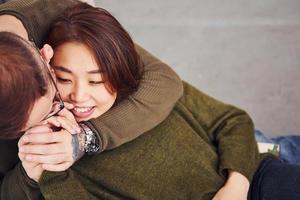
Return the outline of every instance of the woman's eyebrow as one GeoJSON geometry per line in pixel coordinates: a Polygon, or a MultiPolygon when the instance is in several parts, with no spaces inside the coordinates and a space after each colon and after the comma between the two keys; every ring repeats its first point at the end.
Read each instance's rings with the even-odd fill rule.
{"type": "Polygon", "coordinates": [[[62,66],[52,66],[54,70],[62,71],[68,73],[72,74],[72,71],[62,66]]]}
{"type": "MultiPolygon", "coordinates": [[[[62,71],[68,73],[72,74],[72,71],[66,68],[67,67],[59,66],[52,66],[54,70],[62,71]]],[[[103,72],[99,69],[95,69],[97,70],[93,70],[86,72],[89,74],[98,74],[103,72]]]]}
{"type": "Polygon", "coordinates": [[[100,69],[96,69],[98,70],[93,70],[86,72],[89,74],[95,74],[102,73],[100,69]]]}

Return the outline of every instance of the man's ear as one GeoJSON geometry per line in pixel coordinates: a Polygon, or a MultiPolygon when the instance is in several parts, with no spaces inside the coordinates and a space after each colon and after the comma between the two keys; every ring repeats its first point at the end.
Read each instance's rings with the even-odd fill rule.
{"type": "Polygon", "coordinates": [[[51,46],[47,44],[46,43],[43,47],[43,48],[40,49],[40,52],[45,62],[49,64],[51,59],[52,58],[54,54],[53,50],[51,46]]]}

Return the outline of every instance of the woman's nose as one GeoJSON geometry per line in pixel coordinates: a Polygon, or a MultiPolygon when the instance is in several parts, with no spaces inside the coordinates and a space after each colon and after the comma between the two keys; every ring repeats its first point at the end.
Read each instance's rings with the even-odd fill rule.
{"type": "Polygon", "coordinates": [[[71,100],[74,102],[79,103],[87,101],[89,98],[88,92],[86,88],[85,89],[82,85],[79,85],[75,86],[71,94],[70,93],[71,97],[71,100]]]}

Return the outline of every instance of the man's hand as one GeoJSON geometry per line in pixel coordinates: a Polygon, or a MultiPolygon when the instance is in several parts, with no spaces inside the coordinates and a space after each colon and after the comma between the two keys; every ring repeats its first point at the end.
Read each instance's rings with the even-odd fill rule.
{"type": "Polygon", "coordinates": [[[21,153],[19,153],[19,157],[22,163],[22,165],[28,177],[37,182],[38,182],[44,169],[43,169],[41,164],[39,163],[32,162],[28,162],[25,158],[25,155],[21,153]]]}
{"type": "Polygon", "coordinates": [[[60,116],[55,116],[50,118],[36,126],[28,130],[24,136],[20,138],[19,145],[19,152],[24,154],[24,159],[29,162],[37,163],[41,163],[43,170],[54,171],[63,171],[67,169],[72,166],[74,162],[81,158],[84,154],[82,139],[78,133],[80,129],[72,115],[64,109],[60,114],[60,116]],[[51,130],[59,128],[61,130],[53,131],[51,130]],[[48,128],[48,131],[44,131],[48,128]]]}
{"type": "Polygon", "coordinates": [[[214,200],[247,200],[247,196],[249,188],[250,185],[248,180],[246,177],[239,173],[234,171],[230,171],[229,174],[229,176],[225,184],[216,194],[213,199],[214,200]]]}
{"type": "MultiPolygon", "coordinates": [[[[28,177],[34,180],[34,181],[38,182],[42,173],[44,169],[43,169],[41,164],[36,162],[32,162],[25,159],[25,154],[19,151],[18,155],[24,169],[28,177]]],[[[42,134],[46,132],[50,132],[52,131],[49,127],[45,126],[41,127],[38,127],[30,129],[32,133],[38,133],[42,134]]],[[[19,149],[21,145],[22,147],[23,142],[21,138],[18,143],[19,149]]],[[[23,135],[25,136],[28,134],[26,133],[23,135]]]]}

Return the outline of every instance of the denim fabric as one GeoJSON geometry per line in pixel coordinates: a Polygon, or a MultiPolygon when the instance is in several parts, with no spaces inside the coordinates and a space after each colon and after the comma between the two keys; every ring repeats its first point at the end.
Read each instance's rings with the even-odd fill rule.
{"type": "Polygon", "coordinates": [[[256,130],[255,135],[257,142],[262,142],[278,144],[280,145],[280,159],[291,164],[300,164],[300,136],[291,135],[289,136],[284,136],[276,137],[272,138],[258,130],[256,130]]]}
{"type": "Polygon", "coordinates": [[[248,200],[300,200],[300,166],[298,165],[287,164],[280,160],[276,160],[272,158],[265,158],[261,163],[258,169],[255,174],[250,187],[248,195],[248,200]]]}

